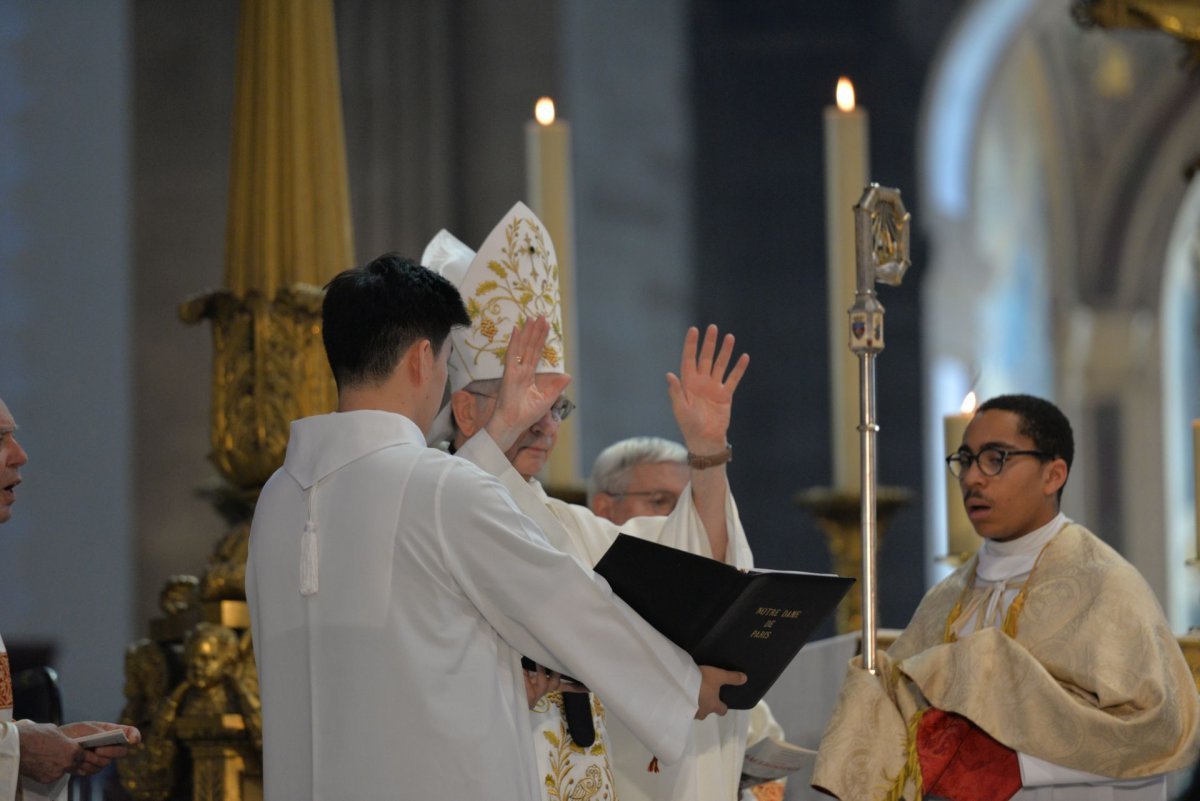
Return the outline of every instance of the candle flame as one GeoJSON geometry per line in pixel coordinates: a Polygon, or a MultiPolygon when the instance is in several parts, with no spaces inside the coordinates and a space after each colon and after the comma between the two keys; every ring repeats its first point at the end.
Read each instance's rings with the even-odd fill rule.
{"type": "Polygon", "coordinates": [[[965,397],[960,407],[960,412],[963,414],[971,414],[975,411],[977,404],[977,397],[975,391],[970,391],[965,397]]]}
{"type": "Polygon", "coordinates": [[[856,104],[854,87],[852,83],[847,77],[843,76],[839,78],[836,89],[836,102],[839,109],[844,112],[854,111],[856,104]]]}
{"type": "Polygon", "coordinates": [[[548,126],[554,123],[556,115],[554,103],[552,99],[544,96],[538,99],[535,106],[535,117],[538,123],[544,126],[548,126]]]}

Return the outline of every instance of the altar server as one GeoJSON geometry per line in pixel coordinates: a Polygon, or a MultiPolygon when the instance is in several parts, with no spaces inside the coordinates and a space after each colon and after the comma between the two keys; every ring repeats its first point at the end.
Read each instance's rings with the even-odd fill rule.
{"type": "Polygon", "coordinates": [[[927,593],[907,628],[879,662],[876,676],[852,662],[838,705],[823,738],[813,784],[843,799],[949,798],[958,801],[1075,801],[1165,799],[1164,773],[1191,765],[1196,755],[1200,702],[1191,672],[1153,594],[1139,573],[1107,544],[1060,512],[1059,503],[1075,453],[1070,423],[1052,403],[1029,395],[1000,396],[982,405],[946,464],[958,479],[970,520],[984,542],[977,555],[927,593]]]}
{"type": "MultiPolygon", "coordinates": [[[[328,287],[323,309],[323,341],[338,387],[338,412],[293,422],[284,466],[266,483],[258,503],[250,540],[247,587],[262,696],[265,794],[268,801],[381,799],[538,799],[541,777],[535,774],[520,654],[594,686],[668,760],[683,755],[692,718],[725,710],[718,697],[720,684],[744,682],[744,675],[695,666],[687,655],[661,637],[573,559],[549,546],[535,524],[519,512],[502,485],[467,462],[427,447],[425,436],[443,398],[451,328],[469,322],[458,291],[435,273],[389,255],[335,277],[328,287]],[[560,626],[557,609],[578,610],[572,626],[560,626]]],[[[525,424],[547,413],[540,397],[532,392],[512,404],[525,424]]]]}

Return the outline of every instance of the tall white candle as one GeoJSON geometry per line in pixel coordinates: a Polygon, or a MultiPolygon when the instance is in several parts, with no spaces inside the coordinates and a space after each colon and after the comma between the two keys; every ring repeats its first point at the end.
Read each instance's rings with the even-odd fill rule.
{"type": "MultiPolygon", "coordinates": [[[[525,132],[528,203],[544,224],[554,244],[558,262],[566,370],[574,377],[566,393],[579,398],[581,372],[579,360],[576,290],[574,271],[573,218],[570,126],[566,121],[557,118],[553,101],[545,96],[537,101],[534,120],[527,122],[525,132]]],[[[580,410],[576,410],[559,428],[557,442],[544,471],[544,479],[549,486],[582,488],[580,433],[580,410]]]]}
{"type": "Polygon", "coordinates": [[[856,286],[855,237],[853,208],[860,198],[868,181],[868,114],[856,106],[853,87],[848,79],[841,78],[837,88],[837,105],[826,107],[824,114],[827,252],[828,320],[831,406],[831,438],[834,487],[841,490],[856,492],[860,490],[859,378],[858,359],[848,350],[849,330],[847,310],[854,303],[856,286]]]}
{"type": "Polygon", "coordinates": [[[1197,544],[1197,556],[1200,557],[1200,419],[1192,421],[1193,445],[1194,491],[1196,527],[1195,536],[1197,544]]]}
{"type": "MultiPolygon", "coordinates": [[[[946,514],[948,549],[947,553],[952,556],[975,553],[981,542],[966,512],[958,480],[946,470],[946,514]]],[[[972,391],[964,400],[959,413],[945,416],[943,420],[944,436],[944,450],[947,455],[954,452],[961,446],[966,429],[974,415],[976,396],[972,391]]]]}

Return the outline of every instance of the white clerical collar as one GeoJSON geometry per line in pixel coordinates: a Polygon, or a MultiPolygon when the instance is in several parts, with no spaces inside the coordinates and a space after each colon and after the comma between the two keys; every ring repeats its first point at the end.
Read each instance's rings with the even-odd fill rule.
{"type": "Polygon", "coordinates": [[[1063,513],[1059,512],[1053,519],[1043,526],[1019,538],[1004,543],[986,539],[979,551],[976,577],[986,582],[1002,582],[1030,572],[1044,546],[1070,521],[1063,513]]]}

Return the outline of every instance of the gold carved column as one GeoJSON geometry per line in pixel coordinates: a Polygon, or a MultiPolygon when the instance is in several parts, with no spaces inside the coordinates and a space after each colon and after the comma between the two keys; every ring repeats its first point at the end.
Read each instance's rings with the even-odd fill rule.
{"type": "Polygon", "coordinates": [[[184,301],[179,312],[185,322],[211,321],[213,342],[211,458],[222,479],[204,490],[230,526],[218,539],[202,577],[178,576],[166,580],[160,599],[163,616],[150,622],[151,638],[131,644],[126,655],[126,705],[121,719],[142,728],[147,745],[117,765],[122,785],[136,801],[254,801],[262,798],[261,711],[245,595],[245,571],[250,519],[261,486],[283,462],[291,420],[334,410],[337,393],[323,353],[320,326],[323,283],[354,262],[332,0],[243,0],[240,10],[224,286],[184,301]]]}

